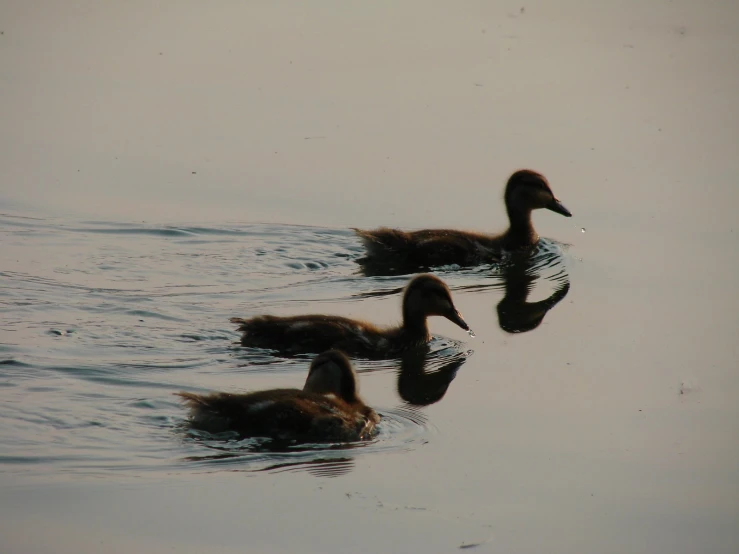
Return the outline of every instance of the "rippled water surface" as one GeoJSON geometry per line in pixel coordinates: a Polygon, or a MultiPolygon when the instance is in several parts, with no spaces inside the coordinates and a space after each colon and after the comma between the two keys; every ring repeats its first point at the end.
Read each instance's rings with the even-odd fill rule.
{"type": "MultiPolygon", "coordinates": [[[[355,455],[414,448],[427,442],[434,429],[420,408],[441,399],[459,369],[472,352],[464,342],[438,336],[431,341],[428,353],[399,360],[357,360],[355,364],[362,379],[380,399],[373,401],[383,415],[379,437],[370,443],[331,447],[293,447],[274,452],[260,441],[214,437],[187,430],[184,412],[172,393],[183,389],[201,392],[302,386],[311,356],[284,359],[267,350],[242,348],[229,316],[268,313],[321,313],[335,311],[358,315],[396,311],[408,276],[364,277],[355,261],[361,252],[357,239],[350,231],[279,225],[237,225],[226,227],[161,226],[48,220],[3,214],[0,223],[8,262],[1,273],[4,304],[2,378],[6,403],[0,426],[1,461],[6,469],[26,476],[103,475],[112,470],[123,476],[190,471],[210,471],[226,465],[242,471],[295,468],[329,472],[316,467],[324,463],[343,472],[355,455]]],[[[524,296],[533,280],[548,280],[555,291],[565,291],[568,285],[562,246],[544,240],[537,253],[519,270],[526,274],[524,296]]],[[[495,267],[438,270],[454,290],[476,293],[505,287],[512,262],[495,267]]],[[[531,319],[516,290],[509,319],[531,319]]],[[[532,311],[537,322],[551,304],[544,300],[532,311]]],[[[399,321],[398,312],[386,320],[387,325],[399,321]]]]}
{"type": "MultiPolygon", "coordinates": [[[[271,452],[256,441],[221,440],[185,430],[183,410],[171,393],[183,389],[198,391],[253,389],[303,385],[310,356],[284,360],[264,350],[242,348],[228,316],[267,313],[318,313],[335,308],[354,315],[374,312],[370,306],[376,296],[398,305],[407,276],[365,279],[357,267],[358,241],[350,231],[278,225],[242,225],[226,227],[160,226],[40,220],[3,214],[2,223],[3,242],[9,262],[3,269],[3,395],[6,401],[0,438],[5,468],[26,475],[103,475],[114,469],[124,477],[181,470],[209,471],[227,464],[244,471],[348,463],[359,453],[411,448],[426,441],[432,428],[419,408],[392,395],[395,380],[412,383],[425,373],[442,374],[446,385],[469,353],[464,343],[440,337],[431,342],[428,358],[414,362],[359,360],[356,365],[361,377],[385,392],[380,438],[368,444],[271,452]]],[[[449,277],[462,286],[474,276],[450,273],[449,277]]],[[[500,279],[488,268],[486,286],[498,286],[500,279]]],[[[386,322],[398,321],[397,313],[386,322]]]]}

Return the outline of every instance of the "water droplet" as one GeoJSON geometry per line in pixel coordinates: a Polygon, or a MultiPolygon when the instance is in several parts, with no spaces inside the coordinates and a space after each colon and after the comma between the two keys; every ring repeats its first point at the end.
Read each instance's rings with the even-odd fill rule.
{"type": "Polygon", "coordinates": [[[581,228],[581,232],[584,233],[586,232],[586,230],[583,226],[583,228],[581,228]]]}
{"type": "Polygon", "coordinates": [[[475,338],[476,336],[473,330],[471,329],[466,330],[471,338],[475,338]]]}

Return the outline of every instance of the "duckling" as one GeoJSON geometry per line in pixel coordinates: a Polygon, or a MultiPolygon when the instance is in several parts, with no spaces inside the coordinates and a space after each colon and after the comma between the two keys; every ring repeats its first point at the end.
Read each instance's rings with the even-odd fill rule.
{"type": "Polygon", "coordinates": [[[174,393],[182,398],[191,411],[191,423],[194,427],[212,432],[234,430],[246,436],[303,442],[329,442],[366,440],[374,436],[380,416],[359,398],[356,374],[348,358],[341,351],[331,350],[318,355],[312,362],[303,389],[273,389],[242,394],[220,393],[202,395],[186,392],[174,393]]]}
{"type": "Polygon", "coordinates": [[[244,332],[240,343],[245,346],[274,349],[288,355],[321,351],[332,348],[337,348],[351,355],[358,355],[379,359],[391,357],[407,349],[426,343],[431,339],[426,321],[428,316],[442,316],[469,332],[469,327],[453,303],[449,289],[439,278],[429,274],[422,274],[411,279],[404,291],[402,306],[403,322],[399,327],[380,328],[370,323],[338,316],[322,315],[308,315],[281,317],[265,315],[248,319],[232,318],[231,322],[239,324],[239,331],[244,332]]]}
{"type": "Polygon", "coordinates": [[[465,266],[500,261],[501,251],[515,251],[536,245],[539,237],[532,225],[531,212],[535,209],[545,208],[570,218],[572,214],[554,195],[546,178],[542,174],[525,168],[512,174],[506,186],[504,198],[510,224],[509,230],[497,235],[446,229],[430,229],[406,232],[401,230],[385,228],[370,231],[353,229],[362,240],[367,250],[367,257],[357,260],[361,264],[388,263],[390,259],[405,267],[429,267],[454,264],[465,266]]]}

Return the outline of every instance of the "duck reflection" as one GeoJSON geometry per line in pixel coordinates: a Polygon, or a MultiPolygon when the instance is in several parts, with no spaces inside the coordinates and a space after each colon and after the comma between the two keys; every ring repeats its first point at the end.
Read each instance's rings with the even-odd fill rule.
{"type": "Polygon", "coordinates": [[[503,269],[504,295],[497,307],[498,322],[501,329],[509,333],[520,333],[530,331],[538,327],[548,312],[567,296],[570,288],[569,277],[564,271],[557,277],[558,286],[548,298],[535,302],[528,302],[528,298],[534,287],[535,282],[542,277],[536,272],[530,258],[524,262],[509,264],[503,269]]]}
{"type": "Polygon", "coordinates": [[[455,291],[479,292],[490,288],[503,289],[503,297],[497,305],[498,322],[501,329],[509,333],[521,333],[536,329],[542,322],[547,313],[566,297],[570,289],[569,276],[565,268],[560,248],[552,243],[548,243],[531,252],[518,252],[509,256],[505,262],[495,267],[495,272],[487,275],[487,282],[454,287],[455,291]],[[548,298],[534,302],[528,302],[528,297],[534,289],[537,281],[550,283],[555,289],[548,298]]]}
{"type": "Polygon", "coordinates": [[[398,372],[397,390],[400,397],[409,404],[416,406],[426,406],[437,402],[443,398],[456,375],[458,370],[472,353],[471,351],[457,353],[450,357],[442,358],[431,353],[429,348],[419,349],[403,354],[398,372]],[[431,371],[427,371],[429,365],[438,365],[441,360],[441,365],[431,371]],[[426,362],[437,362],[432,364],[426,362]]]}

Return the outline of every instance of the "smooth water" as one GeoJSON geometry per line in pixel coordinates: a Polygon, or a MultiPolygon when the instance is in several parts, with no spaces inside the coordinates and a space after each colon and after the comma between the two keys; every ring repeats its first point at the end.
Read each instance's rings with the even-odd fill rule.
{"type": "Polygon", "coordinates": [[[389,5],[338,2],[212,5],[186,0],[172,7],[137,1],[100,6],[42,1],[0,6],[0,67],[4,68],[0,169],[0,551],[4,553],[191,552],[474,552],[733,553],[739,551],[739,318],[738,159],[739,13],[733,2],[661,1],[462,4],[438,0],[389,5]],[[506,177],[520,166],[542,170],[574,218],[538,211],[533,222],[544,238],[532,258],[467,269],[436,268],[476,337],[437,317],[429,321],[434,338],[425,355],[395,360],[355,360],[363,398],[383,416],[377,438],[362,444],[292,446],[193,432],[173,391],[238,391],[303,385],[310,357],[284,358],[240,347],[230,316],[327,312],[391,325],[398,322],[404,275],[364,275],[356,261],[364,252],[351,226],[448,227],[495,231],[506,225],[501,195],[506,177]]]}

